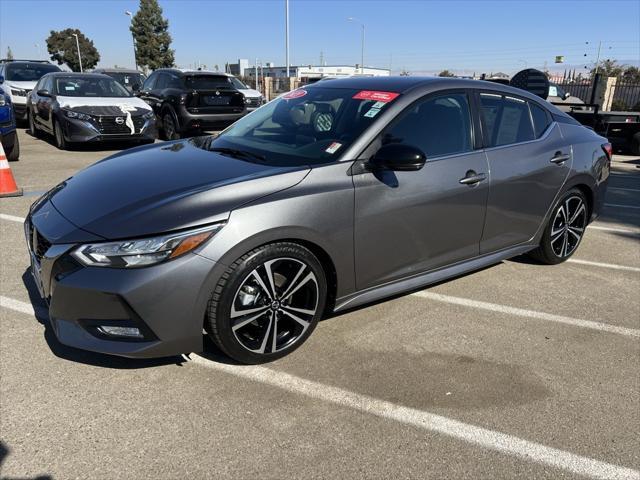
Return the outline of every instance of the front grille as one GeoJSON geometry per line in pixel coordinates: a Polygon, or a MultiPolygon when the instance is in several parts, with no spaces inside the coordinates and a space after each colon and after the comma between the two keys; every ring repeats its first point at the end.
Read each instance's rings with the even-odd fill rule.
{"type": "MultiPolygon", "coordinates": [[[[95,123],[101,134],[121,134],[126,135],[132,133],[129,128],[124,122],[126,120],[126,116],[100,116],[96,118],[95,123]],[[120,124],[116,122],[117,118],[123,118],[123,123],[120,124]]],[[[145,122],[144,118],[141,116],[132,116],[132,118],[135,130],[133,133],[140,133],[145,122]]]]}
{"type": "Polygon", "coordinates": [[[51,246],[51,242],[50,242],[36,230],[32,223],[29,220],[29,245],[31,250],[39,261],[42,259],[44,255],[51,246]]]}

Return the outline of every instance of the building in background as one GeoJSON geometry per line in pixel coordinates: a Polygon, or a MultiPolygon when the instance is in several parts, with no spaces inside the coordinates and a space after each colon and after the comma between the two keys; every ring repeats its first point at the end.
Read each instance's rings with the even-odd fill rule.
{"type": "MultiPolygon", "coordinates": [[[[325,77],[344,77],[356,75],[373,76],[390,76],[390,70],[388,69],[369,67],[362,69],[358,66],[346,65],[309,65],[305,66],[289,66],[290,77],[294,77],[303,82],[311,80],[316,80],[325,77]]],[[[262,67],[258,67],[258,75],[261,77],[286,78],[286,67],[282,66],[271,66],[271,64],[266,64],[269,66],[262,67]]],[[[244,75],[250,78],[255,77],[256,73],[255,67],[244,70],[244,75]]]]}

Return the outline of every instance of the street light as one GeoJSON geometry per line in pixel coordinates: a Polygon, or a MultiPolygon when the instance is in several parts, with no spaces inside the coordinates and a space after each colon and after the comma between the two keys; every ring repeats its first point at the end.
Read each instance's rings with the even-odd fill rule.
{"type": "MultiPolygon", "coordinates": [[[[135,36],[133,35],[133,31],[131,31],[132,35],[133,46],[134,56],[134,61],[135,69],[138,70],[137,62],[136,47],[135,36]]],[[[130,24],[132,24],[133,19],[133,15],[131,11],[125,11],[124,14],[130,17],[130,24]]]]}
{"type": "Polygon", "coordinates": [[[78,34],[74,33],[71,35],[74,36],[76,40],[77,51],[78,55],[80,70],[81,74],[83,71],[81,55],[80,51],[79,44],[78,34]]]}
{"type": "Polygon", "coordinates": [[[361,33],[361,73],[364,74],[364,62],[365,40],[365,27],[364,23],[361,22],[353,17],[348,17],[347,20],[355,23],[361,25],[362,30],[361,33]]]}

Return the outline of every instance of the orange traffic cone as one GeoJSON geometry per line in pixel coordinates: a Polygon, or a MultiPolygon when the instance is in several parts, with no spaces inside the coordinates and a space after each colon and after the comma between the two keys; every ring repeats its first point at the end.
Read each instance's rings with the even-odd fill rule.
{"type": "Polygon", "coordinates": [[[4,197],[23,196],[23,190],[17,186],[12,173],[2,144],[0,142],[0,197],[4,197]]]}

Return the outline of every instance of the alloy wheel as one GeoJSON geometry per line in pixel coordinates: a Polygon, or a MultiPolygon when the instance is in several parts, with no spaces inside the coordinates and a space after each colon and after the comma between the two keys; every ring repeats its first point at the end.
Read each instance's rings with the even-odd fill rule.
{"type": "Polygon", "coordinates": [[[560,258],[564,258],[570,256],[578,246],[584,233],[587,221],[587,211],[586,206],[582,198],[577,195],[573,195],[566,198],[558,208],[552,224],[550,236],[550,242],[551,248],[556,256],[560,258]]]}
{"type": "Polygon", "coordinates": [[[170,114],[166,114],[164,118],[163,125],[164,131],[167,139],[172,140],[176,139],[176,130],[175,125],[173,119],[170,114]]]}
{"type": "Polygon", "coordinates": [[[298,259],[283,257],[267,261],[251,271],[242,281],[233,299],[230,315],[232,331],[236,339],[245,349],[258,354],[275,353],[292,346],[308,329],[317,311],[319,300],[319,285],[313,270],[305,263],[298,259]]]}

